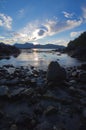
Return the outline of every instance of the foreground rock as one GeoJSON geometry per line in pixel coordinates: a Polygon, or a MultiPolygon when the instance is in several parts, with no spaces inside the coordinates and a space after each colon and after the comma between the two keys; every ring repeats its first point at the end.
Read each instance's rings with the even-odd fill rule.
{"type": "Polygon", "coordinates": [[[58,62],[54,61],[56,62],[51,62],[48,67],[47,74],[47,81],[50,82],[50,81],[55,82],[60,82],[66,79],[66,73],[65,69],[60,66],[58,62]]]}
{"type": "MultiPolygon", "coordinates": [[[[34,67],[26,67],[20,66],[22,67],[15,67],[11,65],[0,67],[0,130],[86,130],[86,87],[85,76],[84,76],[86,71],[83,69],[82,65],[77,67],[69,67],[64,70],[57,62],[51,62],[51,67],[48,68],[48,72],[42,70],[38,70],[34,67]],[[46,75],[49,76],[50,80],[46,79],[46,75]],[[82,75],[83,75],[81,81],[80,78],[81,74],[82,75]],[[48,83],[45,81],[48,80],[48,83]],[[52,86],[53,87],[48,87],[48,86],[52,86]],[[57,83],[60,82],[60,84],[57,83]],[[67,75],[67,80],[66,78],[67,75]]],[[[85,64],[84,67],[85,69],[85,64]]]]}

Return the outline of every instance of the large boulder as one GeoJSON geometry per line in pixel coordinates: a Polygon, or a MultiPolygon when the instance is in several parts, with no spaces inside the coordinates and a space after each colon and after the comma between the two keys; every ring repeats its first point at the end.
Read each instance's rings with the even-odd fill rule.
{"type": "Polygon", "coordinates": [[[49,81],[54,82],[58,82],[62,81],[66,79],[66,73],[65,69],[60,66],[58,62],[54,61],[53,61],[49,64],[47,72],[47,81],[51,82],[49,81]]]}

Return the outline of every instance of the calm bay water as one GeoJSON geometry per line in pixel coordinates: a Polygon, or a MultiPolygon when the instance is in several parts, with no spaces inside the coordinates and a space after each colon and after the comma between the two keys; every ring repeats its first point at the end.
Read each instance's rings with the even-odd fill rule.
{"type": "Polygon", "coordinates": [[[61,65],[65,67],[68,66],[76,66],[81,64],[82,62],[74,58],[72,58],[66,54],[61,54],[60,56],[59,52],[54,52],[48,49],[42,50],[44,49],[39,50],[41,49],[34,49],[31,53],[31,50],[22,50],[22,53],[17,57],[16,58],[11,56],[10,59],[1,59],[0,62],[0,66],[4,65],[11,64],[15,66],[26,66],[30,65],[41,68],[45,69],[51,61],[58,61],[60,64],[61,65]]]}

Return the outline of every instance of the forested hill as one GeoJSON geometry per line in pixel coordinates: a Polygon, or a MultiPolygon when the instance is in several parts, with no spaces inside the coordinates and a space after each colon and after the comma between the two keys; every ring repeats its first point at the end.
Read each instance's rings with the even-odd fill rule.
{"type": "Polygon", "coordinates": [[[9,45],[2,43],[0,43],[0,56],[4,56],[13,55],[18,55],[20,52],[20,50],[14,46],[9,45]]]}
{"type": "Polygon", "coordinates": [[[86,60],[86,32],[83,32],[79,37],[74,40],[69,42],[67,48],[66,49],[66,53],[67,51],[70,56],[83,60],[86,60]]]}

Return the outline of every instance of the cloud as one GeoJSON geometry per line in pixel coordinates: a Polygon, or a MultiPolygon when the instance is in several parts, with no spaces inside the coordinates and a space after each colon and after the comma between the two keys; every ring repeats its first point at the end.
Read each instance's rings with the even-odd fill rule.
{"type": "Polygon", "coordinates": [[[0,27],[3,27],[9,30],[12,28],[12,18],[9,16],[2,13],[0,13],[0,27]]]}
{"type": "Polygon", "coordinates": [[[55,20],[51,20],[39,21],[37,20],[27,24],[26,26],[16,32],[12,32],[8,34],[10,35],[8,40],[7,38],[5,39],[7,43],[9,40],[10,44],[12,42],[16,43],[15,42],[25,43],[23,42],[37,42],[37,40],[42,39],[45,37],[53,36],[54,35],[64,31],[70,30],[81,25],[83,22],[83,21],[80,17],[80,19],[69,20],[61,21],[55,20]]]}
{"type": "Polygon", "coordinates": [[[71,32],[70,35],[72,37],[76,37],[80,35],[83,31],[78,31],[76,32],[71,32]]]}
{"type": "Polygon", "coordinates": [[[67,45],[68,41],[69,40],[60,39],[55,41],[52,43],[59,45],[67,45]]]}
{"type": "Polygon", "coordinates": [[[18,16],[19,18],[23,18],[25,13],[25,9],[20,9],[18,12],[18,16]]]}
{"type": "Polygon", "coordinates": [[[86,19],[86,7],[84,7],[82,8],[83,14],[83,18],[86,19]]]}
{"type": "Polygon", "coordinates": [[[65,15],[63,16],[67,18],[72,18],[74,14],[75,13],[69,13],[65,11],[61,12],[65,15]]]}
{"type": "Polygon", "coordinates": [[[24,33],[27,34],[27,37],[28,35],[30,39],[33,39],[35,37],[36,40],[43,38],[47,36],[51,36],[58,33],[68,30],[69,30],[81,25],[82,21],[83,23],[82,19],[78,19],[80,20],[67,20],[63,22],[54,20],[47,20],[42,23],[39,22],[41,21],[37,21],[33,23],[28,24],[24,29],[21,30],[23,31],[19,31],[24,33]]]}
{"type": "Polygon", "coordinates": [[[6,37],[0,36],[0,40],[5,38],[6,37]]]}

